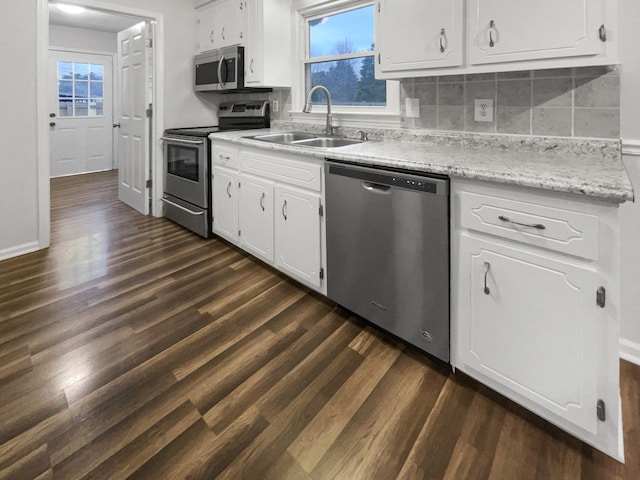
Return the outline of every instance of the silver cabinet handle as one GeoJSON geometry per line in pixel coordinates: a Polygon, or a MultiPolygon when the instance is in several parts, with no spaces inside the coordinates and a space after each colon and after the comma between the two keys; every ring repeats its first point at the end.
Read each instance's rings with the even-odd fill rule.
{"type": "Polygon", "coordinates": [[[230,189],[232,184],[230,180],[229,183],[228,183],[226,191],[229,198],[231,198],[231,196],[230,189]]]}
{"type": "Polygon", "coordinates": [[[224,155],[220,154],[219,157],[220,160],[230,161],[232,157],[224,155]]]}
{"type": "Polygon", "coordinates": [[[447,41],[445,29],[443,27],[440,32],[439,42],[440,50],[441,53],[444,53],[447,45],[447,41]]]}
{"type": "Polygon", "coordinates": [[[541,224],[528,224],[515,221],[506,216],[502,215],[501,214],[498,218],[502,221],[516,225],[543,230],[546,228],[545,225],[541,224]]]}
{"type": "Polygon", "coordinates": [[[210,37],[210,41],[213,45],[214,41],[214,30],[212,29],[210,33],[209,39],[210,37]]]}
{"type": "Polygon", "coordinates": [[[254,73],[253,65],[254,63],[254,59],[252,58],[250,62],[250,69],[251,73],[254,73]]]}
{"type": "Polygon", "coordinates": [[[287,216],[286,212],[287,202],[285,199],[282,206],[282,216],[284,217],[285,221],[287,220],[287,216]]]}
{"type": "Polygon", "coordinates": [[[225,27],[222,27],[221,35],[223,40],[226,40],[225,35],[225,27]]]}
{"type": "Polygon", "coordinates": [[[263,192],[260,199],[260,206],[263,212],[264,211],[265,211],[264,201],[265,197],[265,193],[263,192]]]}
{"type": "Polygon", "coordinates": [[[495,28],[495,24],[494,20],[491,20],[489,26],[489,37],[490,39],[489,46],[494,48],[495,44],[493,37],[493,32],[495,28]]]}
{"type": "Polygon", "coordinates": [[[484,262],[484,269],[485,267],[484,276],[484,288],[483,290],[486,295],[490,295],[490,290],[487,285],[487,276],[490,269],[490,263],[488,262],[484,262]]]}
{"type": "Polygon", "coordinates": [[[185,212],[195,216],[199,216],[204,214],[204,211],[196,212],[194,212],[184,207],[165,198],[161,198],[161,201],[168,204],[173,206],[185,212]]]}
{"type": "Polygon", "coordinates": [[[602,42],[606,42],[607,40],[607,38],[606,29],[604,24],[602,24],[599,28],[598,32],[599,34],[599,38],[602,42]]]}

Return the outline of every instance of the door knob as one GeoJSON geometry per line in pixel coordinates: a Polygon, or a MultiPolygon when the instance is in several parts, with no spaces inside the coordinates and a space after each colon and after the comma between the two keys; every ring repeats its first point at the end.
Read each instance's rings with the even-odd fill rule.
{"type": "Polygon", "coordinates": [[[49,125],[51,127],[55,127],[56,125],[56,123],[54,122],[50,122],[49,125]]]}
{"type": "Polygon", "coordinates": [[[51,113],[49,114],[50,118],[54,118],[56,117],[56,113],[51,113]]]}
{"type": "Polygon", "coordinates": [[[119,128],[121,127],[120,123],[114,123],[113,126],[113,128],[119,128]]]}

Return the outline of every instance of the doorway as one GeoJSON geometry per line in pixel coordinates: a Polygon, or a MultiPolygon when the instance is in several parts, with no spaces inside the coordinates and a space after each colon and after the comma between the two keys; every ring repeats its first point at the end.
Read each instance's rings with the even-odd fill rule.
{"type": "Polygon", "coordinates": [[[85,8],[94,18],[87,23],[82,23],[80,16],[70,28],[96,32],[100,35],[90,35],[82,48],[61,48],[50,41],[49,22],[59,24],[58,14],[48,0],[38,0],[38,115],[43,121],[43,133],[38,135],[39,241],[41,249],[49,245],[51,221],[49,177],[74,174],[83,171],[94,171],[122,167],[123,137],[117,129],[121,115],[121,84],[118,71],[117,32],[122,30],[107,26],[114,19],[124,20],[130,25],[146,25],[145,31],[153,34],[153,51],[148,44],[149,57],[144,60],[150,74],[140,78],[140,86],[146,106],[153,106],[154,114],[150,119],[146,114],[143,142],[136,142],[135,149],[136,158],[145,160],[143,170],[138,168],[136,187],[144,197],[144,209],[136,208],[145,214],[160,215],[159,200],[162,188],[161,160],[162,154],[160,138],[163,130],[162,79],[157,73],[162,71],[162,60],[164,49],[164,14],[123,5],[116,5],[96,0],[74,0],[74,4],[85,8]],[[50,46],[76,56],[57,61],[63,61],[63,68],[71,79],[55,79],[68,81],[63,87],[69,89],[69,81],[79,80],[78,85],[71,85],[71,96],[67,90],[61,93],[59,84],[53,94],[50,86],[54,68],[47,66],[50,46]],[[49,123],[58,123],[61,119],[60,115],[65,115],[65,126],[72,126],[66,133],[70,138],[74,121],[87,120],[81,127],[90,132],[85,147],[82,141],[71,142],[51,134],[49,123]],[[80,57],[84,55],[97,55],[110,56],[113,75],[100,86],[98,78],[100,71],[99,65],[104,65],[103,76],[109,62],[101,63],[96,58],[80,57]],[[114,49],[95,48],[95,38],[104,34],[106,28],[112,28],[114,49]],[[50,164],[50,158],[56,155],[59,150],[70,146],[74,146],[65,154],[73,159],[63,163],[66,169],[50,164]],[[107,130],[107,125],[111,128],[112,147],[99,148],[105,144],[99,139],[98,130],[107,130]],[[104,102],[108,87],[107,83],[111,83],[113,89],[111,113],[107,112],[107,106],[104,102]],[[103,118],[103,125],[97,127],[89,124],[96,119],[90,117],[103,118]],[[93,66],[95,84],[92,96],[91,87],[93,66]],[[57,105],[51,98],[57,94],[57,105]],[[101,87],[105,96],[99,97],[101,87]]]}

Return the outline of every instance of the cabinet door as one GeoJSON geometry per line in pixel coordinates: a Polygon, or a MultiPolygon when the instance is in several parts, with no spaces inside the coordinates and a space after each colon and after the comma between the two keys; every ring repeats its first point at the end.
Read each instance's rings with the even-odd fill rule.
{"type": "Polygon", "coordinates": [[[260,83],[262,80],[262,63],[261,46],[262,42],[260,42],[262,27],[261,29],[262,0],[249,0],[246,2],[247,8],[246,14],[247,18],[245,57],[245,83],[260,83]]]}
{"type": "Polygon", "coordinates": [[[460,241],[460,332],[462,338],[457,338],[461,362],[483,376],[507,388],[500,391],[506,394],[513,391],[549,411],[593,434],[597,434],[597,355],[598,349],[597,308],[595,301],[598,277],[594,271],[566,262],[462,234],[460,241]]]}
{"type": "Polygon", "coordinates": [[[438,0],[380,0],[378,5],[375,46],[379,53],[377,71],[386,72],[456,66],[462,65],[463,40],[463,0],[442,1],[438,0]]]}
{"type": "Polygon", "coordinates": [[[469,5],[470,64],[480,64],[599,54],[602,48],[598,30],[604,22],[604,0],[540,0],[532,1],[470,0],[469,5]]]}
{"type": "Polygon", "coordinates": [[[240,178],[239,205],[239,228],[240,232],[239,241],[242,248],[270,263],[274,261],[274,234],[273,197],[274,187],[272,182],[241,173],[240,178]]]}
{"type": "Polygon", "coordinates": [[[235,243],[238,241],[238,175],[234,171],[214,166],[212,186],[213,194],[213,231],[235,243]]]}
{"type": "Polygon", "coordinates": [[[319,288],[322,282],[320,277],[321,261],[321,218],[319,213],[320,201],[320,195],[299,191],[292,188],[281,186],[276,186],[275,193],[275,232],[276,266],[293,277],[311,286],[319,288]]]}
{"type": "Polygon", "coordinates": [[[243,1],[237,0],[229,0],[221,3],[218,7],[219,13],[217,34],[220,47],[222,47],[241,44],[243,39],[244,19],[244,14],[245,10],[243,1]]]}
{"type": "Polygon", "coordinates": [[[220,47],[217,34],[219,35],[216,28],[216,23],[218,15],[218,11],[215,4],[198,11],[197,15],[198,27],[197,31],[198,37],[199,52],[205,52],[220,47]]]}

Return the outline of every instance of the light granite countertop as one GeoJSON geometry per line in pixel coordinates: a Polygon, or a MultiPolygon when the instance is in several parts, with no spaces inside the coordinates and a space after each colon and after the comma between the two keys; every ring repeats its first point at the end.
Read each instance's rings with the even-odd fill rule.
{"type": "MultiPolygon", "coordinates": [[[[292,128],[278,128],[213,133],[210,138],[263,149],[345,161],[365,165],[406,169],[418,172],[432,173],[580,194],[620,203],[633,200],[634,194],[632,185],[622,161],[619,141],[475,134],[437,133],[406,130],[382,130],[369,133],[377,140],[331,149],[285,145],[244,138],[253,135],[299,130],[321,133],[317,128],[311,128],[307,125],[288,125],[292,128]]],[[[353,132],[340,132],[353,138],[353,132]]]]}

